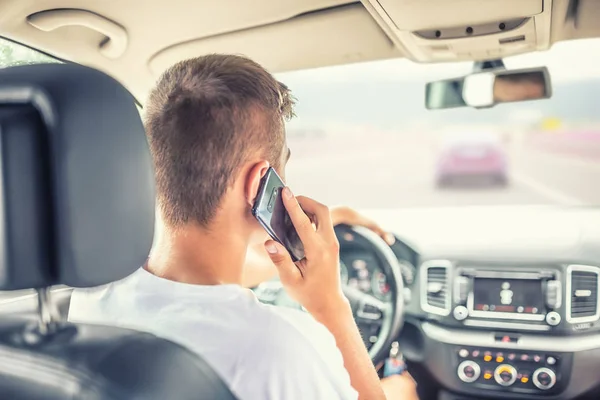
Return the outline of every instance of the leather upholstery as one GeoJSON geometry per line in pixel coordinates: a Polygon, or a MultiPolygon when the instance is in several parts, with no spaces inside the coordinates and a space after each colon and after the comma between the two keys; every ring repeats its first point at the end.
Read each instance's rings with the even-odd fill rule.
{"type": "Polygon", "coordinates": [[[35,333],[35,319],[23,317],[15,318],[4,318],[0,319],[0,398],[13,399],[128,399],[182,399],[235,399],[216,373],[199,357],[180,346],[152,335],[118,328],[89,325],[66,325],[54,335],[43,337],[35,333]]]}
{"type": "MultiPolygon", "coordinates": [[[[103,73],[77,65],[53,64],[15,67],[0,70],[0,290],[42,288],[60,284],[77,287],[96,286],[120,279],[132,273],[145,261],[152,242],[154,223],[154,187],[151,160],[142,124],[132,96],[117,82],[103,73]]],[[[0,315],[0,399],[235,399],[219,377],[202,358],[177,344],[152,335],[121,328],[69,323],[51,318],[54,304],[42,301],[39,315],[34,311],[20,315],[0,315]],[[40,315],[50,316],[50,323],[41,323],[40,315]]],[[[68,308],[69,290],[60,293],[63,312],[68,308]]]]}
{"type": "Polygon", "coordinates": [[[4,246],[0,263],[0,290],[12,290],[63,284],[74,287],[86,287],[100,285],[126,277],[144,263],[153,240],[155,199],[152,163],[143,126],[133,97],[114,79],[93,69],[72,64],[52,64],[14,67],[0,70],[0,172],[4,178],[0,201],[4,206],[0,226],[0,242],[4,246]]]}

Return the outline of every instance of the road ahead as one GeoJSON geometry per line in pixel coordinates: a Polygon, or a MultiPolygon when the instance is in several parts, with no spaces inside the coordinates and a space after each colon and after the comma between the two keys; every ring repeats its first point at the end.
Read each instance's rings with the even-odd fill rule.
{"type": "Polygon", "coordinates": [[[434,186],[435,153],[429,141],[382,136],[371,140],[367,147],[365,137],[354,139],[291,140],[292,157],[287,169],[288,182],[295,192],[311,196],[327,204],[333,205],[343,203],[359,208],[436,207],[445,206],[494,205],[545,205],[554,204],[567,205],[600,204],[600,161],[580,160],[573,156],[561,155],[514,144],[508,147],[510,184],[505,188],[486,186],[454,188],[441,190],[434,186]]]}

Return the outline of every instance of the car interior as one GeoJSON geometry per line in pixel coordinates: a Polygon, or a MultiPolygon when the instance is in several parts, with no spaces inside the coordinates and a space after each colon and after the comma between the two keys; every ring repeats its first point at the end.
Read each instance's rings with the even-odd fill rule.
{"type": "MultiPolygon", "coordinates": [[[[0,398],[47,399],[235,399],[234,395],[202,357],[166,339],[120,327],[68,323],[71,288],[95,287],[124,278],[144,264],[153,242],[155,211],[153,168],[141,118],[145,99],[161,73],[178,61],[210,53],[244,54],[258,62],[291,87],[299,99],[299,124],[289,123],[288,140],[293,155],[287,179],[297,188],[327,203],[351,203],[393,233],[397,241],[389,246],[371,230],[355,226],[337,225],[342,283],[374,365],[380,366],[397,342],[423,400],[521,399],[600,399],[600,211],[600,187],[600,122],[595,104],[600,81],[595,62],[600,46],[600,2],[592,0],[312,0],[243,2],[107,0],[4,0],[0,2],[0,185],[1,202],[0,331],[0,398]],[[448,128],[459,131],[460,138],[449,140],[448,128]],[[314,146],[326,149],[324,154],[313,153],[314,146]],[[492,186],[479,188],[481,178],[492,186]]],[[[289,297],[276,277],[252,288],[261,302],[281,307],[302,308],[289,297]]]]}

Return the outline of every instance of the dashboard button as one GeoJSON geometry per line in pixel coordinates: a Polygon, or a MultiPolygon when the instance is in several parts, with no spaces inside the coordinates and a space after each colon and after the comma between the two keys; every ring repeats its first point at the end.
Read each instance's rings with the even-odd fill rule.
{"type": "Polygon", "coordinates": [[[556,381],[556,377],[555,373],[551,369],[545,368],[538,368],[534,373],[532,377],[532,381],[537,388],[543,390],[547,390],[551,388],[555,385],[556,381]]]}
{"type": "Polygon", "coordinates": [[[460,349],[458,353],[461,358],[465,358],[469,356],[469,351],[467,349],[463,348],[461,349],[460,349]]]}
{"type": "Polygon", "coordinates": [[[461,321],[465,320],[468,316],[468,311],[466,307],[462,306],[456,306],[453,311],[453,315],[456,320],[461,321]]]}
{"type": "Polygon", "coordinates": [[[493,358],[492,353],[489,351],[485,351],[484,354],[483,358],[485,362],[491,362],[493,358]]]}
{"type": "Polygon", "coordinates": [[[473,350],[472,353],[472,357],[477,358],[479,357],[481,353],[480,352],[479,350],[473,350]]]}
{"type": "Polygon", "coordinates": [[[470,360],[466,360],[461,363],[458,367],[457,372],[459,379],[466,383],[470,383],[475,381],[479,378],[480,374],[480,368],[478,364],[470,360]]]}
{"type": "Polygon", "coordinates": [[[561,315],[554,311],[550,312],[546,315],[546,321],[548,325],[552,326],[556,326],[559,324],[561,320],[561,315]]]}
{"type": "Polygon", "coordinates": [[[546,361],[548,365],[555,365],[557,361],[556,358],[555,358],[551,356],[548,357],[547,357],[546,361]]]}
{"type": "Polygon", "coordinates": [[[502,386],[510,386],[516,381],[517,377],[517,373],[516,369],[512,366],[507,364],[500,364],[494,372],[494,378],[497,383],[502,386]]]}

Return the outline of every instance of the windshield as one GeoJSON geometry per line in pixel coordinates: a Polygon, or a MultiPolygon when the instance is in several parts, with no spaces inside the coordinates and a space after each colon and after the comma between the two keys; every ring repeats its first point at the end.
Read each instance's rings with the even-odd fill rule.
{"type": "Polygon", "coordinates": [[[461,76],[471,72],[472,63],[436,64],[419,64],[400,59],[331,67],[280,74],[277,78],[289,86],[297,99],[297,117],[288,124],[288,144],[293,154],[287,168],[287,183],[297,192],[313,197],[329,205],[344,204],[362,208],[384,208],[489,205],[587,205],[600,203],[600,147],[600,113],[597,106],[600,87],[600,72],[595,56],[600,53],[600,39],[558,43],[549,51],[512,57],[504,59],[507,69],[548,66],[553,84],[552,99],[503,104],[487,109],[460,108],[430,111],[424,107],[425,84],[429,81],[461,76]]]}

